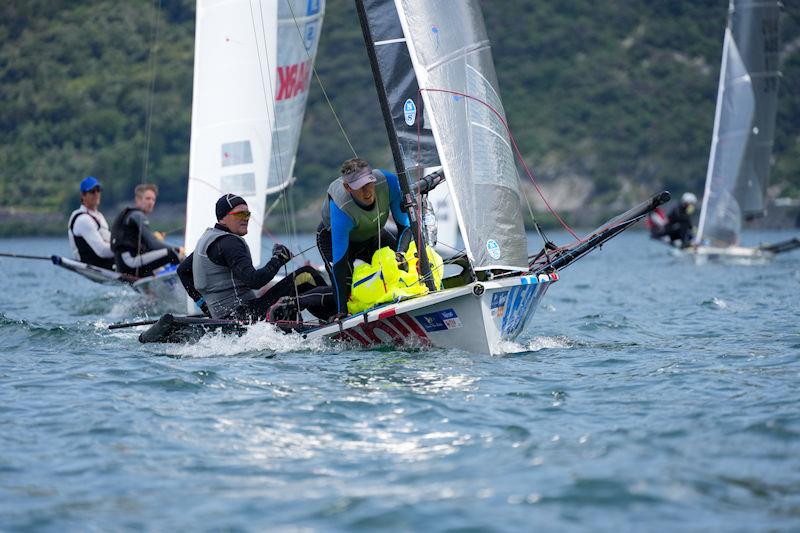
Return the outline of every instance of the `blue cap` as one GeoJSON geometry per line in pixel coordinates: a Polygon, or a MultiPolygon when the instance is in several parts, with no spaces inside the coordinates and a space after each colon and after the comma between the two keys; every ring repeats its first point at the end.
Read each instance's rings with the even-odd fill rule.
{"type": "Polygon", "coordinates": [[[80,184],[80,189],[81,193],[85,193],[97,187],[102,190],[99,182],[94,176],[89,176],[82,180],[80,184]]]}

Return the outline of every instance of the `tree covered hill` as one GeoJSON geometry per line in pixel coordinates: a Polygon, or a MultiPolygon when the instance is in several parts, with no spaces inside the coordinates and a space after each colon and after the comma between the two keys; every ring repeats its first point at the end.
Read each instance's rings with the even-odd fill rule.
{"type": "MultiPolygon", "coordinates": [[[[604,205],[636,201],[660,188],[703,192],[728,0],[621,0],[552,2],[525,0],[483,0],[483,7],[507,115],[524,157],[541,181],[551,184],[583,182],[589,185],[589,202],[604,205]]],[[[160,184],[162,201],[179,202],[185,199],[188,164],[194,43],[194,1],[185,0],[149,0],[6,0],[0,7],[0,207],[66,215],[77,203],[77,181],[92,173],[104,182],[106,207],[129,199],[133,186],[144,179],[160,184]]],[[[391,169],[391,158],[355,10],[351,0],[328,0],[317,69],[347,136],[359,155],[391,169]]],[[[800,10],[796,2],[786,2],[783,20],[782,71],[771,193],[800,197],[800,10]]],[[[350,149],[319,88],[313,81],[295,173],[300,179],[294,193],[298,205],[318,201],[350,149]]]]}

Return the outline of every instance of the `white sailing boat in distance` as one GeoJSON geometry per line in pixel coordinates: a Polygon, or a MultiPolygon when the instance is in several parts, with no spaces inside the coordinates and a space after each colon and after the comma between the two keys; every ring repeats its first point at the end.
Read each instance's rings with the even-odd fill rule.
{"type": "Polygon", "coordinates": [[[794,239],[777,244],[743,248],[739,243],[743,221],[763,216],[766,211],[766,190],[769,179],[780,76],[779,61],[781,3],[777,0],[730,0],[728,21],[725,33],[713,133],[698,231],[694,245],[685,250],[701,258],[767,258],[777,253],[800,247],[800,240],[794,239]]]}
{"type": "Polygon", "coordinates": [[[267,194],[278,192],[290,184],[310,82],[324,11],[324,0],[197,0],[192,123],[185,245],[187,253],[191,253],[203,232],[215,223],[214,203],[224,193],[235,193],[245,199],[252,214],[249,231],[245,237],[255,266],[261,262],[262,225],[267,194]]]}

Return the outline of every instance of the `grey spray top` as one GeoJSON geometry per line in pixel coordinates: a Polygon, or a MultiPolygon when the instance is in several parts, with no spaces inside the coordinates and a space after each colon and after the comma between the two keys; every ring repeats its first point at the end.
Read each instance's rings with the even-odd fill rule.
{"type": "MultiPolygon", "coordinates": [[[[193,264],[193,280],[196,288],[206,301],[213,318],[225,318],[234,310],[243,303],[256,298],[256,293],[243,283],[235,278],[232,270],[228,267],[214,263],[208,256],[208,247],[220,237],[232,235],[244,241],[240,236],[215,228],[208,228],[199,239],[194,255],[193,264]]],[[[245,241],[245,247],[249,250],[245,241]]]]}
{"type": "Polygon", "coordinates": [[[375,186],[375,204],[372,209],[366,210],[359,206],[344,187],[341,177],[332,182],[327,191],[327,196],[322,208],[322,219],[326,229],[331,227],[329,200],[333,200],[337,207],[350,217],[353,221],[353,226],[350,232],[350,242],[363,242],[375,237],[384,226],[390,213],[390,194],[386,176],[380,170],[373,170],[373,175],[376,179],[375,186]]]}

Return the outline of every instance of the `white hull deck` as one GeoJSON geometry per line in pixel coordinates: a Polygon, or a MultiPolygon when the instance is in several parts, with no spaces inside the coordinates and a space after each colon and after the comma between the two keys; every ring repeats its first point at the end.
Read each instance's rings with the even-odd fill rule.
{"type": "Polygon", "coordinates": [[[758,265],[763,264],[774,258],[775,254],[771,252],[758,248],[736,246],[724,247],[720,247],[704,246],[702,245],[683,249],[682,251],[692,257],[696,264],[702,264],[710,261],[715,262],[746,265],[758,265]]]}
{"type": "Polygon", "coordinates": [[[550,275],[522,276],[485,282],[474,282],[463,287],[451,289],[377,308],[351,317],[338,324],[327,325],[305,333],[306,338],[324,338],[353,343],[366,347],[385,345],[398,345],[414,347],[432,346],[493,355],[502,353],[501,341],[512,341],[525,329],[550,284],[559,278],[555,273],[550,275]]]}
{"type": "Polygon", "coordinates": [[[186,302],[189,298],[177,274],[177,267],[174,265],[169,265],[171,266],[158,271],[153,275],[139,279],[131,284],[133,289],[158,303],[160,307],[178,310],[183,310],[186,306],[186,302]]]}

